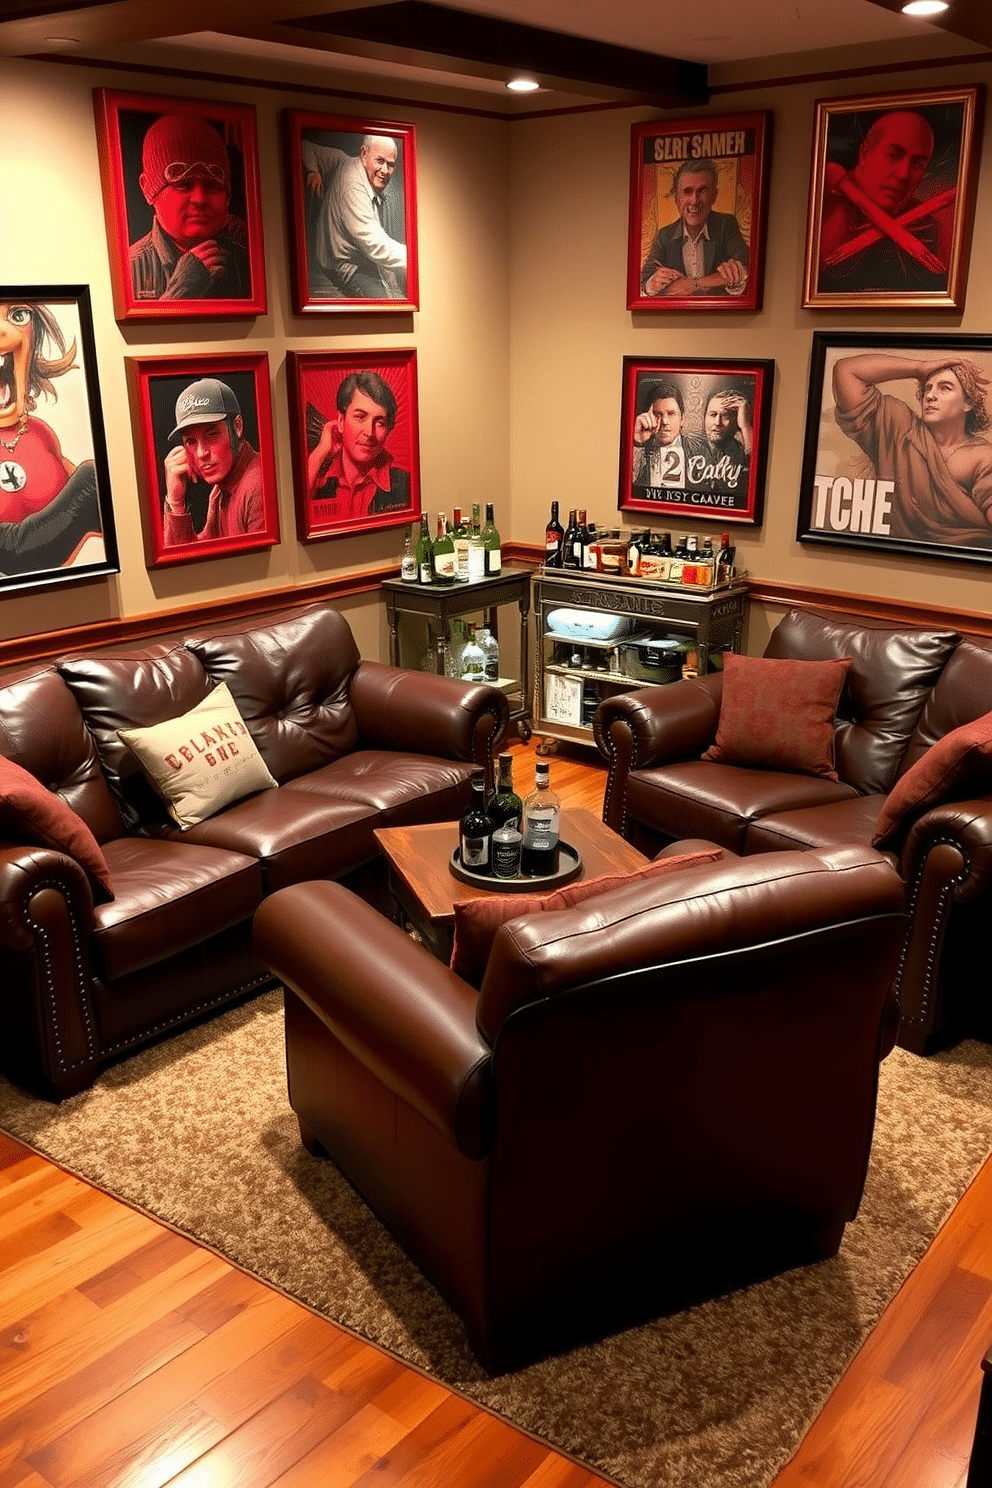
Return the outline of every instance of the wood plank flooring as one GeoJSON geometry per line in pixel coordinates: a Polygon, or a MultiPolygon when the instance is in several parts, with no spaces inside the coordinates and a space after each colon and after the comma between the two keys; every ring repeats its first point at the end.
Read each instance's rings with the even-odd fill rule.
{"type": "MultiPolygon", "coordinates": [[[[593,1488],[604,1481],[296,1304],[186,1239],[73,1178],[8,1138],[0,1137],[0,1488],[312,1488],[593,1488]]],[[[964,1488],[981,1379],[980,1361],[992,1338],[992,1161],[988,1162],[864,1346],[775,1488],[964,1488]]],[[[600,809],[604,777],[590,752],[563,748],[551,761],[552,784],[566,802],[600,809]]],[[[517,790],[524,795],[531,788],[535,741],[514,748],[517,790]]]]}

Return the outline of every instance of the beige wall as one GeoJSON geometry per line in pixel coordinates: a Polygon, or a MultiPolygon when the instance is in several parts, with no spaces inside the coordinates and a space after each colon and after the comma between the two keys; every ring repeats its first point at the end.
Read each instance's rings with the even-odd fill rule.
{"type": "MultiPolygon", "coordinates": [[[[513,535],[521,540],[540,541],[551,498],[587,508],[590,519],[605,525],[623,525],[617,510],[621,376],[623,355],[773,358],[775,381],[763,526],[734,529],[740,560],[762,580],[989,612],[990,571],[985,565],[902,557],[799,544],[795,536],[813,330],[956,331],[989,334],[992,276],[985,248],[992,236],[992,118],[987,120],[967,299],[964,314],[888,312],[881,314],[804,311],[800,308],[814,101],[819,98],[991,80],[989,63],[842,79],[838,82],[754,88],[717,97],[711,109],[722,112],[769,108],[774,116],[764,304],[760,313],[660,312],[631,314],[625,307],[630,124],[657,114],[631,110],[520,122],[512,130],[512,238],[511,459],[513,535]]],[[[760,650],[767,635],[768,618],[757,613],[750,627],[748,650],[760,650]]],[[[699,522],[693,530],[710,533],[719,524],[699,522]]]]}
{"type": "MultiPolygon", "coordinates": [[[[9,61],[0,65],[4,120],[20,120],[5,166],[5,224],[0,276],[4,285],[90,285],[122,573],[114,578],[0,597],[0,635],[11,638],[113,617],[188,607],[192,616],[202,599],[294,585],[319,577],[377,567],[398,559],[402,536],[398,530],[301,546],[296,542],[285,364],[285,350],[414,347],[417,352],[423,506],[433,512],[475,499],[505,506],[508,478],[509,279],[507,253],[507,123],[404,107],[400,116],[417,127],[421,311],[411,315],[294,317],[291,311],[279,122],[280,108],[303,106],[349,116],[382,117],[382,105],[363,108],[354,101],[219,84],[187,90],[196,96],[257,103],[269,311],[254,321],[200,321],[178,326],[119,326],[114,322],[91,93],[93,86],[181,95],[185,84],[147,81],[124,73],[9,61]],[[270,551],[152,571],[146,570],[125,374],[125,357],[215,351],[265,351],[269,357],[282,542],[270,551]]],[[[364,654],[385,655],[380,605],[368,599],[348,603],[364,654]]]]}
{"type": "MultiPolygon", "coordinates": [[[[199,96],[254,101],[258,112],[270,312],[254,322],[198,322],[172,328],[118,327],[113,317],[91,98],[93,85],[176,94],[185,89],[118,71],[11,62],[0,64],[5,119],[27,121],[7,159],[5,199],[22,207],[6,214],[0,276],[6,284],[90,284],[122,570],[114,579],[2,597],[0,635],[27,635],[116,616],[187,607],[192,615],[201,601],[389,563],[399,551],[396,531],[305,546],[296,543],[284,356],[287,349],[415,346],[418,356],[423,505],[430,511],[492,499],[504,538],[540,543],[551,498],[585,507],[596,522],[616,526],[621,365],[624,354],[772,358],[776,365],[765,514],[761,529],[736,528],[740,559],[751,573],[765,580],[988,612],[989,570],[983,566],[800,545],[795,538],[811,340],[814,329],[988,332],[990,276],[983,250],[992,233],[992,162],[986,125],[969,286],[964,314],[809,312],[800,308],[813,104],[818,97],[992,80],[989,63],[781,86],[757,83],[714,100],[716,112],[768,107],[774,117],[764,308],[760,313],[630,313],[625,308],[629,127],[652,111],[606,110],[510,123],[404,105],[387,112],[417,125],[421,310],[409,317],[292,317],[278,120],[281,107],[301,105],[301,94],[224,83],[187,89],[199,96]],[[263,349],[269,356],[283,541],[269,553],[197,563],[151,574],[145,567],[124,363],[126,355],[263,349]]],[[[347,605],[365,655],[386,655],[380,603],[364,597],[347,605]]],[[[307,95],[305,106],[373,118],[385,108],[307,95]]],[[[751,624],[747,648],[759,651],[775,614],[761,609],[751,624]]]]}

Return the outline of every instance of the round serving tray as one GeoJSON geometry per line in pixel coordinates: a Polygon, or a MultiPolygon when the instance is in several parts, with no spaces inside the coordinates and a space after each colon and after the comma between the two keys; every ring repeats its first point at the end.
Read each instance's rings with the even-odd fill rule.
{"type": "Polygon", "coordinates": [[[539,892],[543,889],[559,887],[571,881],[582,871],[582,861],[577,849],[561,840],[559,844],[559,867],[557,873],[539,877],[526,877],[522,875],[512,878],[500,878],[490,874],[479,874],[462,866],[460,858],[460,848],[456,847],[450,855],[449,870],[456,879],[474,887],[500,893],[539,892]]]}

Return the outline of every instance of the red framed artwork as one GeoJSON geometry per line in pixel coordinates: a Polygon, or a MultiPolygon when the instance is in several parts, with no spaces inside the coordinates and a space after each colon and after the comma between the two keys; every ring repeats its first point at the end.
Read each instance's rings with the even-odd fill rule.
{"type": "Polygon", "coordinates": [[[139,480],[148,567],[153,568],[240,554],[271,547],[280,541],[267,355],[263,353],[126,359],[133,422],[139,433],[139,480]]]}
{"type": "Polygon", "coordinates": [[[371,312],[408,312],[418,307],[418,283],[415,134],[413,125],[286,110],[283,119],[294,311],[298,313],[371,312]]]}
{"type": "Polygon", "coordinates": [[[756,310],[761,308],[771,114],[761,112],[688,120],[658,121],[632,125],[631,146],[627,308],[633,310],[756,310]]]}
{"type": "Polygon", "coordinates": [[[687,360],[625,357],[623,364],[620,470],[618,510],[649,514],[659,520],[675,517],[761,525],[774,365],[773,361],[687,360]]]}
{"type": "Polygon", "coordinates": [[[267,309],[255,110],[252,106],[187,98],[161,97],[94,89],[94,105],[115,312],[118,321],[257,316],[267,309]]]}
{"type": "Polygon", "coordinates": [[[420,492],[416,352],[409,349],[336,352],[287,353],[288,385],[298,537],[305,542],[409,524],[420,515],[420,492]]]}
{"type": "Polygon", "coordinates": [[[961,309],[964,303],[970,234],[976,188],[983,88],[976,85],[821,101],[816,104],[803,296],[804,307],[961,309]]]}

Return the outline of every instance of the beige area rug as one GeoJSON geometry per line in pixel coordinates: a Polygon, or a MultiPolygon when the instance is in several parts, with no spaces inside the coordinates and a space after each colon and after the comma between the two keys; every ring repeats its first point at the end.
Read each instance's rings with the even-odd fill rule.
{"type": "Polygon", "coordinates": [[[787,1462],[839,1376],[992,1148],[992,1049],[970,1042],[928,1061],[895,1050],[883,1066],[879,1116],[866,1196],[838,1257],[496,1380],[488,1379],[467,1349],[461,1325],[327,1160],[311,1158],[302,1150],[285,1092],[280,994],[270,994],[134,1058],[103,1076],[96,1087],[57,1107],[27,1097],[0,1081],[0,1127],[77,1174],[222,1252],[226,1257],[507,1419],[631,1488],[764,1488],[787,1462]]]}

